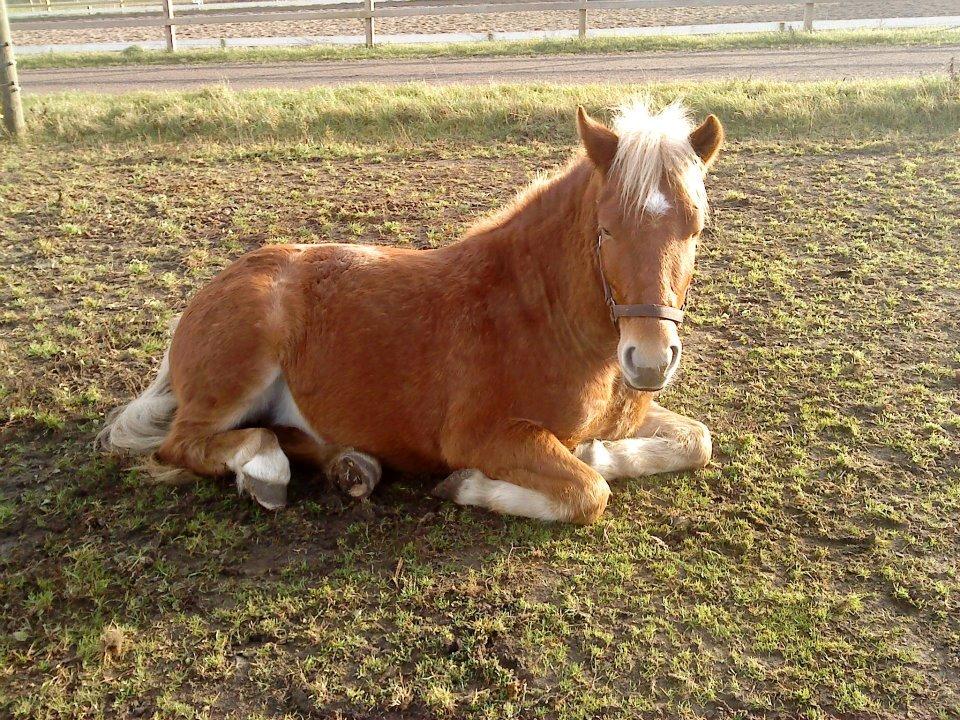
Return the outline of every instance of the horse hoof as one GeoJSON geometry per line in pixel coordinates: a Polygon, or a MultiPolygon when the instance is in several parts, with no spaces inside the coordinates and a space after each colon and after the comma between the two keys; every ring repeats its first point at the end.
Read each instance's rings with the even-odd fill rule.
{"type": "Polygon", "coordinates": [[[359,499],[368,498],[382,477],[382,470],[378,461],[369,455],[353,450],[348,450],[337,455],[329,465],[329,476],[341,491],[350,496],[359,499]]]}
{"type": "Polygon", "coordinates": [[[278,510],[286,505],[287,489],[290,479],[289,461],[278,447],[272,451],[258,454],[242,466],[236,477],[238,491],[242,494],[247,493],[263,507],[269,510],[278,510]]]}
{"type": "Polygon", "coordinates": [[[276,483],[252,476],[244,474],[238,477],[238,485],[241,493],[246,492],[259,504],[267,510],[277,510],[285,507],[287,496],[287,484],[276,483]]]}
{"type": "Polygon", "coordinates": [[[462,469],[452,473],[434,487],[430,494],[434,497],[447,500],[456,501],[458,493],[465,480],[466,480],[478,471],[471,469],[462,469]]]}

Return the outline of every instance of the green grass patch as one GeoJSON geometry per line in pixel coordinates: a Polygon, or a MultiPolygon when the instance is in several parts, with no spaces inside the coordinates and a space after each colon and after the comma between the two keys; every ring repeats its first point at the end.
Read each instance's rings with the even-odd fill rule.
{"type": "Polygon", "coordinates": [[[121,52],[64,53],[60,52],[25,56],[19,59],[18,66],[23,69],[136,65],[161,65],[236,62],[254,63],[338,60],[513,56],[562,54],[769,49],[809,47],[819,48],[897,45],[946,45],[960,43],[960,29],[908,29],[904,30],[870,30],[799,32],[772,32],[701,36],[624,37],[590,38],[584,41],[574,40],[491,41],[433,44],[383,44],[371,49],[358,46],[323,46],[291,48],[245,48],[184,50],[173,53],[143,49],[135,45],[121,52]]]}
{"type": "Polygon", "coordinates": [[[213,274],[240,254],[268,242],[363,242],[429,248],[451,242],[480,215],[501,206],[538,173],[564,163],[573,150],[572,112],[577,100],[601,109],[635,88],[491,88],[485,105],[478,90],[365,87],[318,93],[53,98],[45,120],[32,104],[33,140],[0,146],[0,716],[19,719],[82,717],[221,718],[378,717],[577,720],[592,718],[955,717],[960,713],[960,450],[960,152],[948,85],[900,82],[818,86],[734,84],[656,87],[659,98],[686,92],[701,110],[729,111],[734,140],[708,179],[713,219],[703,238],[686,326],[683,374],[660,401],[711,426],[715,460],[703,471],[618,482],[602,522],[580,529],[495,516],[426,498],[431,479],[388,476],[369,502],[351,505],[306,474],[293,479],[290,508],[270,514],[238,498],[230,480],[177,487],[157,485],[127,463],[99,457],[90,445],[105,412],[145,385],[168,341],[168,321],[213,274]],[[207,120],[154,136],[145,132],[200,104],[207,120]],[[331,130],[302,120],[323,97],[331,130]],[[900,121],[878,119],[886,106],[900,121]]]}
{"type": "Polygon", "coordinates": [[[717,112],[733,136],[778,139],[846,136],[867,138],[894,132],[924,132],[948,136],[960,129],[960,85],[948,79],[911,79],[898,81],[793,83],[739,81],[673,84],[564,86],[560,85],[500,85],[440,87],[416,83],[395,88],[373,85],[315,89],[307,91],[266,90],[239,92],[218,88],[176,93],[140,93],[125,95],[65,94],[27,98],[26,107],[30,132],[36,142],[104,143],[130,141],[169,141],[200,137],[229,143],[272,140],[337,143],[413,143],[440,140],[570,139],[572,131],[571,115],[578,104],[601,113],[630,93],[648,93],[660,100],[681,96],[696,112],[717,112]]]}

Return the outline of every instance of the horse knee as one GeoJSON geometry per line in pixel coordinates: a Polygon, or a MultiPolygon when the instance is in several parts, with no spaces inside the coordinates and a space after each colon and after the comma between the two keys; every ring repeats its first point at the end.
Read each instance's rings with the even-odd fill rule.
{"type": "Polygon", "coordinates": [[[606,480],[598,476],[597,480],[580,490],[578,494],[569,502],[570,512],[569,521],[576,524],[591,524],[597,521],[603,515],[611,493],[610,488],[606,480]]]}
{"type": "Polygon", "coordinates": [[[698,421],[692,420],[684,444],[692,468],[703,468],[709,463],[712,456],[712,440],[710,431],[704,424],[698,421]]]}

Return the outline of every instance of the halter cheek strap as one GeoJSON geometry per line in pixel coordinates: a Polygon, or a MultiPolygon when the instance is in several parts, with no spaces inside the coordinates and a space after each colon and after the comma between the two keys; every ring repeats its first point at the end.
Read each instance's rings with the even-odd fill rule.
{"type": "Polygon", "coordinates": [[[654,304],[617,304],[613,296],[612,288],[606,278],[603,265],[601,247],[604,234],[599,233],[596,248],[597,259],[600,277],[606,301],[610,311],[613,324],[617,327],[619,318],[624,317],[647,317],[671,321],[679,325],[684,321],[684,310],[669,306],[654,304]]]}

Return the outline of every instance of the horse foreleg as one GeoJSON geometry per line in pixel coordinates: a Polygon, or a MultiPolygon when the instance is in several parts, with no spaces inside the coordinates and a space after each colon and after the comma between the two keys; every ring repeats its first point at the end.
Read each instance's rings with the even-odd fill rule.
{"type": "Polygon", "coordinates": [[[712,452],[712,444],[709,430],[703,423],[668,410],[653,402],[644,420],[633,437],[616,440],[595,440],[583,443],[575,449],[575,455],[608,480],[703,468],[709,463],[712,452]]]}
{"type": "Polygon", "coordinates": [[[451,466],[469,468],[455,472],[435,487],[432,494],[461,504],[482,507],[499,513],[555,521],[565,521],[584,524],[594,522],[603,514],[610,492],[607,481],[595,471],[572,455],[552,433],[527,423],[519,423],[513,429],[492,435],[481,447],[465,447],[459,443],[451,443],[452,451],[448,456],[451,466]]]}

